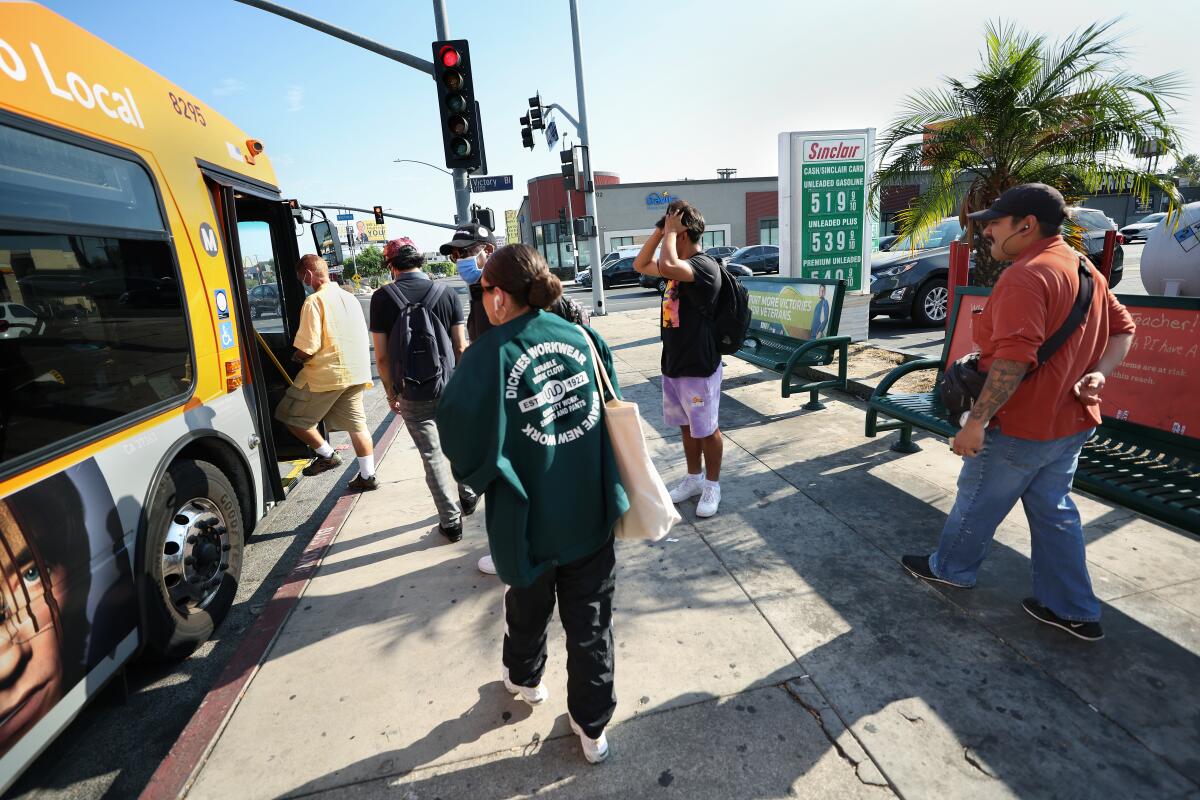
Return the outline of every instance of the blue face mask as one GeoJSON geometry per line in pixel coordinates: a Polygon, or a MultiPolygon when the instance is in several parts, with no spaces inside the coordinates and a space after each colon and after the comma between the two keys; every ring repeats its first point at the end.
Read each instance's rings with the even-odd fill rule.
{"type": "Polygon", "coordinates": [[[462,279],[468,284],[475,284],[480,278],[482,273],[475,256],[470,257],[460,258],[456,263],[457,271],[462,279]]]}

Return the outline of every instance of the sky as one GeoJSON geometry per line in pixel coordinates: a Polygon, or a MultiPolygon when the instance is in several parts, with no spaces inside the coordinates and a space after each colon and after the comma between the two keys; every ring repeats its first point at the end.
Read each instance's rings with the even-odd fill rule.
{"type": "MultiPolygon", "coordinates": [[[[966,79],[977,65],[988,20],[1018,21],[1024,28],[1059,39],[1089,22],[1119,17],[1131,71],[1152,75],[1180,70],[1188,85],[1184,99],[1174,102],[1187,153],[1200,150],[1200,61],[1195,56],[1200,5],[1194,0],[1133,4],[1125,0],[1007,0],[1003,3],[872,0],[835,3],[694,0],[652,4],[634,0],[579,0],[593,169],[618,173],[623,183],[715,178],[717,168],[736,167],[738,177],[776,176],[780,131],[887,127],[904,96],[953,76],[966,79]]],[[[423,73],[234,0],[45,0],[44,4],[157,71],[265,143],[285,195],[312,204],[380,205],[406,216],[452,222],[455,208],[451,179],[423,165],[393,162],[400,157],[445,166],[434,83],[423,73]]],[[[537,132],[534,152],[521,148],[519,120],[535,92],[577,114],[568,0],[445,0],[451,36],[469,41],[491,175],[512,175],[517,191],[476,194],[472,201],[495,210],[499,225],[506,209],[518,209],[529,178],[558,172],[559,158],[537,132]]],[[[432,0],[279,0],[282,4],[428,60],[435,31],[432,0]]],[[[422,250],[435,250],[450,231],[389,219],[389,236],[409,235],[422,250]]]]}

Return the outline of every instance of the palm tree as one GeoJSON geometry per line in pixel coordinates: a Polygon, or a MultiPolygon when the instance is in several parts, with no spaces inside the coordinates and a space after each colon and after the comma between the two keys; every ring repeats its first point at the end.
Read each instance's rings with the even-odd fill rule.
{"type": "Polygon", "coordinates": [[[1150,78],[1132,73],[1125,66],[1126,53],[1118,36],[1109,35],[1117,20],[1089,25],[1058,44],[1001,23],[987,25],[982,63],[967,82],[945,77],[945,86],[918,91],[904,100],[901,112],[881,137],[876,151],[881,163],[892,159],[876,173],[871,192],[872,203],[877,203],[881,185],[911,182],[927,173],[931,185],[898,216],[899,232],[919,242],[943,217],[960,214],[975,252],[974,283],[991,287],[1007,264],[995,262],[982,242],[980,227],[964,219],[967,213],[985,208],[1004,190],[1023,183],[1042,182],[1057,187],[1070,201],[1094,192],[1103,185],[1132,185],[1132,191],[1146,201],[1151,187],[1164,191],[1173,211],[1181,202],[1173,182],[1137,168],[1132,154],[1157,145],[1158,152],[1177,154],[1181,143],[1168,100],[1179,98],[1185,85],[1178,72],[1150,78]]]}

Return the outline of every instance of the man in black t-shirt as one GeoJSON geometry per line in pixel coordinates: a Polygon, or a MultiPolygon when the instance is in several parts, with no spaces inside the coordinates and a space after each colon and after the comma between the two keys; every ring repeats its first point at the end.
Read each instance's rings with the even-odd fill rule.
{"type": "MultiPolygon", "coordinates": [[[[464,483],[456,486],[442,451],[435,421],[438,400],[406,400],[396,392],[392,379],[388,340],[401,310],[398,302],[386,289],[375,290],[371,300],[369,328],[373,342],[377,369],[391,409],[401,416],[423,462],[427,483],[438,511],[440,532],[453,543],[462,538],[462,516],[472,514],[478,502],[478,496],[464,483]]],[[[409,239],[390,240],[384,247],[384,257],[399,292],[407,303],[422,302],[436,284],[422,271],[423,257],[409,239]]],[[[457,363],[468,345],[463,313],[456,293],[449,286],[445,286],[430,311],[435,320],[448,331],[457,363]]]]}
{"type": "Polygon", "coordinates": [[[719,264],[699,249],[706,223],[700,211],[686,201],[673,201],[633,263],[638,272],[667,279],[661,310],[663,412],[665,423],[681,427],[688,475],[670,494],[675,504],[698,495],[697,516],[708,517],[716,513],[721,496],[719,481],[723,444],[718,422],[722,367],[711,322],[722,279],[719,264]],[[653,254],[662,245],[657,262],[653,254]]]}

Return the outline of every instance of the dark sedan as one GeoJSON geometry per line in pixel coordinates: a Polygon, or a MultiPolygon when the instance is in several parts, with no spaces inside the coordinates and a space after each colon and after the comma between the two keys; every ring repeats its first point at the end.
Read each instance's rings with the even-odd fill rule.
{"type": "MultiPolygon", "coordinates": [[[[630,284],[635,284],[639,282],[640,274],[633,269],[634,257],[626,257],[618,260],[603,268],[602,273],[603,287],[607,289],[617,285],[630,284]]],[[[592,280],[592,270],[577,274],[576,283],[590,288],[592,280]]]]}
{"type": "Polygon", "coordinates": [[[726,264],[739,264],[751,270],[752,274],[779,272],[779,248],[775,245],[755,245],[741,248],[733,253],[727,260],[726,264]]]}

